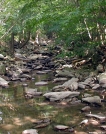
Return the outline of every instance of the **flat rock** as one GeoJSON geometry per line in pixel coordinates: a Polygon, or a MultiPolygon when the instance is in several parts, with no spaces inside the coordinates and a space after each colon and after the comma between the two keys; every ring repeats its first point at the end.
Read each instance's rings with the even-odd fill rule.
{"type": "Polygon", "coordinates": [[[54,92],[44,93],[46,94],[42,95],[51,101],[56,101],[61,100],[67,98],[73,98],[71,97],[79,96],[80,92],[75,92],[67,91],[63,91],[61,92],[54,92]]]}
{"type": "Polygon", "coordinates": [[[95,90],[100,88],[100,84],[93,84],[92,86],[92,90],[93,88],[95,90]]]}
{"type": "Polygon", "coordinates": [[[41,86],[49,84],[47,83],[49,82],[41,81],[40,82],[36,82],[35,85],[37,86],[41,86]]]}
{"type": "Polygon", "coordinates": [[[30,89],[26,89],[25,93],[29,94],[33,94],[37,92],[37,89],[33,89],[29,88],[30,89]]]}
{"type": "Polygon", "coordinates": [[[65,78],[56,78],[52,81],[54,82],[58,82],[65,81],[68,79],[64,77],[65,78]]]}
{"type": "Polygon", "coordinates": [[[82,98],[82,101],[85,102],[93,104],[94,103],[95,104],[99,104],[100,105],[101,104],[101,100],[99,96],[92,96],[94,97],[90,97],[82,98]]]}
{"type": "Polygon", "coordinates": [[[64,77],[68,77],[71,78],[75,76],[70,72],[66,70],[61,70],[63,71],[59,70],[61,71],[55,71],[57,72],[56,76],[64,77]]]}
{"type": "Polygon", "coordinates": [[[101,115],[97,114],[86,114],[87,117],[89,117],[97,119],[101,121],[102,121],[106,120],[106,116],[101,115]]]}
{"type": "Polygon", "coordinates": [[[38,134],[38,131],[35,129],[28,129],[26,130],[25,130],[21,133],[24,134],[38,134]]]}
{"type": "Polygon", "coordinates": [[[64,130],[69,128],[69,126],[61,125],[57,125],[53,127],[55,128],[53,129],[64,130]]]}

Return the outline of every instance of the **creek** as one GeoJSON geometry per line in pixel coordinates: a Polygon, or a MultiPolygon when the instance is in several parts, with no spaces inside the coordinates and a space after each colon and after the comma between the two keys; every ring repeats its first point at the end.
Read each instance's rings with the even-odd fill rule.
{"type": "MultiPolygon", "coordinates": [[[[91,125],[86,127],[81,126],[77,126],[82,120],[86,119],[85,115],[86,114],[81,112],[81,108],[85,106],[85,104],[68,105],[64,103],[54,102],[50,102],[47,100],[42,96],[37,96],[31,99],[26,99],[23,94],[23,88],[22,84],[27,83],[30,88],[37,88],[39,92],[40,91],[44,93],[50,91],[52,88],[61,83],[53,83],[52,81],[54,77],[54,76],[52,72],[50,72],[46,74],[36,74],[36,72],[32,72],[32,77],[35,78],[31,80],[27,80],[27,82],[21,82],[19,81],[15,82],[11,82],[9,88],[1,88],[0,93],[0,134],[20,134],[26,129],[30,129],[35,127],[34,121],[35,122],[41,119],[48,118],[52,121],[51,122],[48,126],[44,127],[37,128],[39,134],[58,134],[58,133],[62,134],[67,133],[65,132],[60,131],[55,131],[53,128],[54,125],[58,125],[58,124],[62,125],[66,125],[70,127],[71,128],[72,126],[76,126],[75,129],[76,131],[87,132],[92,132],[99,129],[96,125],[96,127],[91,125]],[[35,82],[38,82],[43,80],[44,81],[49,81],[48,85],[39,86],[35,86],[35,82]]],[[[97,108],[99,107],[92,107],[92,113],[102,113],[100,112],[105,113],[106,109],[105,104],[104,106],[97,108]]],[[[69,134],[70,132],[66,132],[69,134]]]]}

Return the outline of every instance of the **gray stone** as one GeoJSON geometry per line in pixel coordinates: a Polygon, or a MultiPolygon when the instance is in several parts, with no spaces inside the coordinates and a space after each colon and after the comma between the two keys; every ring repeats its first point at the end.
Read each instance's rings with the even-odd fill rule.
{"type": "Polygon", "coordinates": [[[90,97],[82,98],[83,103],[84,102],[87,102],[93,104],[93,103],[101,105],[99,104],[101,104],[101,100],[99,96],[92,96],[94,97],[90,97]]]}
{"type": "Polygon", "coordinates": [[[26,130],[25,130],[21,133],[24,134],[38,134],[38,131],[35,129],[28,129],[26,130]]]}
{"type": "Polygon", "coordinates": [[[85,82],[79,82],[78,84],[78,88],[83,89],[85,89],[86,85],[85,82]]]}
{"type": "Polygon", "coordinates": [[[66,81],[68,79],[66,78],[56,78],[52,81],[55,82],[66,81]]]}
{"type": "Polygon", "coordinates": [[[97,78],[99,82],[99,83],[102,87],[106,87],[106,72],[103,73],[97,76],[97,78]]]}
{"type": "Polygon", "coordinates": [[[65,82],[62,86],[68,88],[73,91],[73,90],[77,90],[78,88],[78,81],[77,83],[78,79],[79,78],[73,78],[70,80],[65,82]]]}
{"type": "Polygon", "coordinates": [[[58,125],[54,126],[54,128],[60,130],[64,130],[69,128],[69,126],[61,125],[58,125]]]}
{"type": "Polygon", "coordinates": [[[80,92],[75,92],[67,91],[63,91],[61,92],[54,92],[44,93],[46,94],[42,95],[48,99],[50,99],[50,101],[56,101],[61,100],[67,98],[71,98],[77,96],[79,96],[80,92]]]}
{"type": "Polygon", "coordinates": [[[40,82],[36,82],[35,85],[38,86],[47,85],[48,83],[49,82],[42,81],[40,82]]]}
{"type": "Polygon", "coordinates": [[[2,59],[6,58],[1,54],[0,55],[0,59],[4,60],[2,59]]]}
{"type": "Polygon", "coordinates": [[[56,76],[64,77],[68,77],[71,78],[75,76],[70,72],[66,70],[60,70],[55,72],[57,73],[56,76]]]}
{"type": "Polygon", "coordinates": [[[4,87],[8,87],[8,83],[10,82],[8,82],[4,79],[0,77],[0,86],[4,87]]]}

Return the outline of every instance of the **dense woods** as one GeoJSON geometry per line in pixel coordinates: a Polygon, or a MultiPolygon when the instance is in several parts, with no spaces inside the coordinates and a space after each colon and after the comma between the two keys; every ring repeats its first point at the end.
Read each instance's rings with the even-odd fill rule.
{"type": "Polygon", "coordinates": [[[0,5],[1,5],[0,10],[0,40],[6,42],[10,42],[6,44],[10,47],[11,53],[13,53],[13,46],[14,42],[12,41],[14,37],[18,42],[20,47],[24,46],[25,45],[20,46],[20,41],[21,43],[23,39],[24,40],[24,44],[30,40],[30,37],[34,37],[40,29],[40,33],[46,34],[48,38],[53,38],[51,39],[55,40],[55,45],[59,45],[63,47],[66,51],[62,52],[59,56],[75,56],[76,54],[81,57],[88,55],[92,56],[96,50],[97,46],[101,47],[99,46],[105,47],[106,39],[106,10],[105,12],[106,5],[106,1],[104,0],[92,0],[94,1],[88,0],[64,0],[66,1],[59,0],[55,0],[51,1],[47,0],[29,0],[31,1],[19,0],[14,1],[12,0],[1,0],[0,5]]]}

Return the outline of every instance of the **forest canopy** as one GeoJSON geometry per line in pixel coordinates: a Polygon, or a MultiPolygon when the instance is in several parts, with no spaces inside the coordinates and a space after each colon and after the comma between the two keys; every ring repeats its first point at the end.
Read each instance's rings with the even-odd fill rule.
{"type": "Polygon", "coordinates": [[[56,44],[60,44],[67,49],[72,49],[72,51],[68,51],[65,55],[70,55],[77,54],[82,56],[85,55],[85,50],[89,51],[97,46],[104,46],[106,43],[106,0],[63,0],[51,0],[53,1],[47,0],[27,0],[29,1],[23,0],[1,0],[0,5],[0,40],[5,41],[12,38],[14,36],[13,35],[18,37],[19,35],[19,38],[25,38],[25,36],[33,35],[39,29],[50,38],[50,37],[55,39],[56,44]],[[24,32],[25,35],[23,35],[23,30],[24,32]]]}

